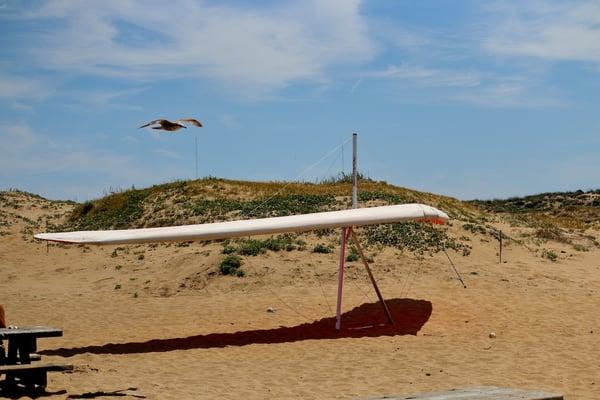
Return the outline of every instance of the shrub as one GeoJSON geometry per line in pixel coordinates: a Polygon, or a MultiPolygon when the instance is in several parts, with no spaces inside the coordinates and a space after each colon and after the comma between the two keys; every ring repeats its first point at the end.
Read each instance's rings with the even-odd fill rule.
{"type": "Polygon", "coordinates": [[[425,252],[436,252],[441,251],[445,248],[461,251],[466,245],[448,236],[447,231],[442,229],[436,228],[428,224],[424,224],[416,222],[386,224],[371,226],[365,228],[366,236],[368,243],[372,245],[379,245],[388,246],[421,254],[425,252]]]}
{"type": "Polygon", "coordinates": [[[354,247],[351,247],[346,257],[346,261],[349,262],[359,261],[359,255],[357,251],[354,247]]]}
{"type": "Polygon", "coordinates": [[[237,252],[242,255],[251,256],[255,256],[259,254],[265,253],[265,247],[261,240],[256,240],[252,239],[248,240],[242,242],[239,246],[237,252]]]}
{"type": "Polygon", "coordinates": [[[574,244],[573,246],[574,250],[582,252],[586,252],[590,250],[585,246],[581,244],[574,244]]]}
{"type": "Polygon", "coordinates": [[[463,229],[472,233],[485,235],[487,232],[484,226],[479,225],[479,224],[466,223],[464,224],[463,225],[463,229]]]}
{"type": "Polygon", "coordinates": [[[333,252],[333,249],[323,244],[319,243],[313,248],[313,252],[315,253],[319,253],[328,254],[333,252]]]}
{"type": "Polygon", "coordinates": [[[244,276],[244,272],[239,269],[242,264],[242,260],[240,256],[234,255],[229,255],[223,259],[220,264],[219,270],[222,275],[227,275],[244,276]]]}
{"type": "Polygon", "coordinates": [[[236,252],[236,248],[232,246],[228,245],[225,245],[222,250],[222,254],[232,254],[236,252]]]}
{"type": "Polygon", "coordinates": [[[563,230],[556,226],[549,225],[545,225],[536,231],[536,237],[541,239],[550,240],[563,243],[568,243],[570,242],[567,236],[565,235],[563,230]]]}
{"type": "Polygon", "coordinates": [[[545,258],[553,262],[554,262],[558,259],[558,255],[553,251],[544,249],[542,253],[542,258],[545,258]]]}

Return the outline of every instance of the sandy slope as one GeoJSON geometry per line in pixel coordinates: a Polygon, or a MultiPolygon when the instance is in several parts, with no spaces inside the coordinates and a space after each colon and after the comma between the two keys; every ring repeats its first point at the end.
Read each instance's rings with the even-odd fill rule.
{"type": "MultiPolygon", "coordinates": [[[[0,237],[0,303],[5,305],[9,322],[19,325],[38,324],[64,328],[65,337],[38,341],[45,359],[75,363],[76,372],[50,375],[49,391],[66,390],[68,394],[138,388],[134,393],[160,399],[203,398],[349,398],[476,385],[493,385],[541,389],[562,392],[570,399],[600,399],[600,251],[578,252],[561,244],[546,244],[557,251],[561,258],[555,263],[541,258],[524,246],[513,244],[505,252],[506,263],[498,265],[494,245],[472,234],[473,251],[469,257],[452,255],[467,280],[468,289],[459,286],[442,254],[422,259],[388,249],[375,255],[374,271],[397,320],[396,327],[333,332],[336,256],[294,251],[245,258],[246,278],[221,277],[211,273],[221,258],[221,244],[117,248],[51,247],[31,241],[21,233],[27,223],[13,216],[11,226],[2,229],[9,234],[0,237]],[[269,306],[278,309],[275,313],[265,312],[269,306]],[[495,331],[497,339],[487,337],[495,331]]],[[[360,326],[383,318],[360,264],[350,263],[344,301],[345,327],[360,326]]],[[[50,211],[27,204],[12,213],[34,219],[50,211]]]]}

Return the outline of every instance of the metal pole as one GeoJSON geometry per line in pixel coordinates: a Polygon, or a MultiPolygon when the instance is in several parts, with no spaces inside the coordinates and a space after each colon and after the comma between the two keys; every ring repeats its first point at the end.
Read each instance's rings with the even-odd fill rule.
{"type": "Polygon", "coordinates": [[[501,265],[502,261],[502,251],[503,247],[502,236],[502,231],[500,230],[498,230],[499,234],[499,262],[501,265]]]}
{"type": "Polygon", "coordinates": [[[353,148],[352,171],[352,208],[354,209],[358,207],[358,195],[357,178],[358,180],[357,173],[357,133],[353,133],[353,148]]]}
{"type": "Polygon", "coordinates": [[[340,259],[338,275],[338,291],[337,296],[336,319],[336,323],[335,327],[337,331],[341,329],[341,308],[343,288],[344,269],[345,263],[345,257],[346,243],[348,235],[348,228],[342,228],[341,240],[340,255],[340,259]]]}
{"type": "Polygon", "coordinates": [[[394,322],[393,319],[386,303],[385,302],[376,282],[370,268],[353,228],[349,228],[350,230],[350,234],[355,244],[359,254],[367,271],[369,277],[373,285],[378,298],[383,308],[389,323],[393,326],[394,322]]]}
{"type": "Polygon", "coordinates": [[[197,135],[195,135],[195,178],[198,179],[198,148],[197,135]]]}

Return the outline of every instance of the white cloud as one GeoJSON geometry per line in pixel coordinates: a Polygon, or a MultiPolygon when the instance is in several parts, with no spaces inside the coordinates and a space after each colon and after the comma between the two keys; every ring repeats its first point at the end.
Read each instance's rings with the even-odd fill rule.
{"type": "Polygon", "coordinates": [[[55,0],[48,1],[39,10],[25,12],[19,17],[42,20],[47,19],[59,20],[64,27],[47,33],[35,39],[39,46],[32,50],[36,59],[51,68],[65,71],[150,80],[189,77],[216,79],[238,93],[251,98],[263,95],[299,82],[319,83],[327,81],[327,69],[335,65],[344,64],[356,65],[367,62],[375,55],[375,46],[369,37],[366,23],[360,13],[360,2],[356,0],[314,0],[303,2],[277,2],[271,7],[234,7],[206,1],[181,0],[169,2],[108,1],[104,2],[78,2],[55,0]]]}
{"type": "Polygon", "coordinates": [[[0,148],[2,148],[3,156],[7,156],[11,153],[17,152],[24,148],[26,148],[30,146],[38,140],[37,136],[27,124],[19,122],[0,121],[0,126],[3,126],[0,130],[0,148]]]}
{"type": "Polygon", "coordinates": [[[481,84],[481,77],[475,73],[450,70],[432,69],[406,64],[399,65],[389,65],[385,70],[373,71],[364,74],[368,77],[383,78],[394,78],[407,81],[407,82],[418,86],[441,87],[473,87],[481,84]]]}
{"type": "Polygon", "coordinates": [[[18,108],[29,109],[30,106],[26,103],[40,101],[46,99],[50,94],[49,85],[37,79],[25,77],[7,73],[0,71],[0,100],[5,100],[10,102],[14,107],[18,108]]]}
{"type": "Polygon", "coordinates": [[[108,90],[104,89],[96,90],[91,90],[83,92],[76,92],[68,93],[69,97],[74,99],[79,103],[85,104],[91,108],[111,108],[125,110],[138,111],[142,109],[139,105],[131,104],[125,101],[130,97],[139,94],[147,90],[147,86],[123,90],[108,90]]]}
{"type": "Polygon", "coordinates": [[[484,43],[486,49],[496,54],[532,57],[551,60],[568,60],[600,63],[600,4],[596,1],[564,2],[552,3],[544,1],[533,1],[531,2],[519,2],[517,8],[505,5],[492,7],[488,10],[494,28],[490,31],[484,43]]]}
{"type": "Polygon", "coordinates": [[[2,150],[2,157],[0,157],[0,168],[3,173],[46,172],[56,172],[70,170],[81,172],[88,171],[98,172],[115,168],[114,172],[122,171],[127,157],[113,155],[99,150],[89,149],[82,145],[75,144],[69,139],[58,141],[46,135],[35,132],[28,124],[20,122],[16,123],[4,120],[0,134],[0,146],[2,150]]]}
{"type": "Polygon", "coordinates": [[[158,154],[165,157],[169,158],[178,159],[178,160],[184,158],[177,152],[165,149],[157,149],[156,152],[158,154]]]}

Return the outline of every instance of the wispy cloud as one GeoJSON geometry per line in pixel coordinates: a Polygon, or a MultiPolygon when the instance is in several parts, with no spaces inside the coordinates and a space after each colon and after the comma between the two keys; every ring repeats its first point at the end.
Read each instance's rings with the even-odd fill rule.
{"type": "Polygon", "coordinates": [[[564,2],[532,1],[530,2],[519,2],[515,5],[497,4],[488,8],[488,18],[496,22],[485,40],[485,46],[488,51],[503,55],[524,56],[550,60],[568,60],[577,61],[600,62],[600,4],[596,1],[564,2]]]}
{"type": "Polygon", "coordinates": [[[18,75],[0,71],[0,100],[8,101],[13,107],[23,109],[29,109],[32,102],[38,102],[47,98],[51,94],[50,85],[37,78],[25,77],[18,75]]]}
{"type": "Polygon", "coordinates": [[[127,102],[128,97],[136,95],[146,91],[149,87],[138,87],[136,88],[121,90],[93,90],[82,92],[77,92],[71,93],[69,97],[74,98],[78,103],[82,103],[94,108],[111,108],[137,111],[142,109],[140,106],[127,102]]]}
{"type": "Polygon", "coordinates": [[[0,146],[3,150],[3,154],[6,150],[7,155],[10,153],[19,151],[30,146],[38,140],[38,137],[28,125],[22,122],[4,121],[0,121],[0,125],[3,127],[0,133],[0,146]]]}
{"type": "Polygon", "coordinates": [[[163,149],[157,149],[156,152],[158,154],[165,157],[169,158],[178,159],[182,159],[183,157],[177,152],[171,150],[163,149]]]}
{"type": "Polygon", "coordinates": [[[474,73],[451,70],[446,70],[426,68],[407,64],[389,65],[386,69],[365,73],[365,76],[377,78],[393,78],[406,81],[409,83],[420,86],[439,87],[451,87],[455,86],[462,87],[473,87],[481,84],[481,78],[478,74],[474,73]]]}
{"type": "Polygon", "coordinates": [[[19,18],[60,21],[61,27],[31,38],[37,44],[29,49],[35,59],[56,70],[146,80],[186,77],[215,79],[237,94],[252,98],[270,93],[298,82],[318,83],[327,79],[328,67],[340,64],[360,64],[368,61],[375,55],[375,46],[368,34],[367,24],[360,13],[360,2],[356,0],[315,0],[303,2],[277,2],[275,6],[237,7],[206,1],[178,0],[170,3],[125,1],[109,1],[98,3],[85,3],[55,0],[45,2],[44,6],[34,11],[23,11],[19,18]]]}
{"type": "MultiPolygon", "coordinates": [[[[3,128],[0,132],[0,190],[10,187],[35,188],[36,192],[55,198],[91,198],[99,196],[103,187],[128,187],[133,184],[144,185],[181,176],[181,171],[175,163],[146,163],[132,155],[115,150],[96,146],[95,142],[80,138],[65,136],[59,137],[50,130],[37,131],[26,123],[11,121],[0,121],[3,128]],[[51,184],[46,183],[46,178],[50,178],[51,184]]],[[[176,153],[167,151],[162,154],[173,159],[180,159],[176,153]]]]}
{"type": "Polygon", "coordinates": [[[91,148],[77,143],[67,138],[60,140],[54,135],[49,135],[38,133],[27,124],[22,122],[3,121],[1,126],[8,127],[0,130],[0,143],[2,150],[2,157],[0,157],[0,168],[3,173],[19,172],[63,171],[67,170],[80,171],[92,171],[97,172],[111,170],[116,167],[115,172],[122,169],[127,158],[91,148]]]}

